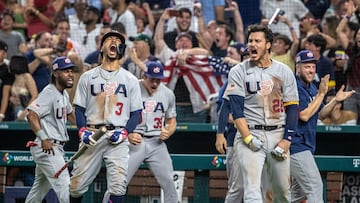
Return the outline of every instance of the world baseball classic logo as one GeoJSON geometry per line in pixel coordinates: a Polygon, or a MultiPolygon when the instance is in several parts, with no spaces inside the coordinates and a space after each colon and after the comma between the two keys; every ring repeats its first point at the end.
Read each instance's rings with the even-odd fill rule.
{"type": "Polygon", "coordinates": [[[12,162],[13,158],[13,156],[11,154],[7,153],[5,153],[2,159],[4,163],[10,164],[12,162]]]}

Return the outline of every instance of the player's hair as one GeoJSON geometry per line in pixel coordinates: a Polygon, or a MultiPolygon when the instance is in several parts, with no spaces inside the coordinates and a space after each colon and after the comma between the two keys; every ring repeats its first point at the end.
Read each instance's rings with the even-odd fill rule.
{"type": "MultiPolygon", "coordinates": [[[[272,44],[274,36],[272,30],[266,26],[259,24],[251,24],[253,25],[249,25],[247,31],[247,42],[251,33],[258,32],[262,32],[264,33],[266,42],[270,42],[268,43],[272,44]]],[[[269,54],[271,50],[271,46],[268,50],[269,54]]]]}
{"type": "Polygon", "coordinates": [[[271,29],[270,29],[266,26],[258,24],[251,24],[253,25],[249,25],[247,31],[247,39],[248,39],[251,33],[258,32],[262,32],[266,35],[265,36],[266,41],[271,43],[272,45],[273,39],[273,33],[271,29]]]}

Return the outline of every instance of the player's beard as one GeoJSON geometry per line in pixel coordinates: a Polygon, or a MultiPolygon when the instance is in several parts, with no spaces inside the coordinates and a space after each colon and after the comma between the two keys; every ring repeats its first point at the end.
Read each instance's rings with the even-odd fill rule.
{"type": "MultiPolygon", "coordinates": [[[[62,79],[62,77],[59,81],[59,83],[62,87],[67,88],[72,88],[73,86],[73,81],[71,82],[68,81],[68,79],[62,79]]],[[[74,80],[73,77],[72,79],[74,80]]]]}

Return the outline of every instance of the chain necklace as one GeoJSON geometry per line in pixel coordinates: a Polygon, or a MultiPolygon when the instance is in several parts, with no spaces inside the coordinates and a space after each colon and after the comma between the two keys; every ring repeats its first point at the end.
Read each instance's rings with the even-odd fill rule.
{"type": "Polygon", "coordinates": [[[110,71],[112,72],[104,70],[101,66],[100,68],[100,75],[103,79],[107,81],[112,79],[116,76],[120,69],[119,69],[114,72],[110,71]],[[103,70],[109,73],[110,75],[111,73],[110,77],[106,77],[104,74],[106,73],[103,73],[103,70]]]}

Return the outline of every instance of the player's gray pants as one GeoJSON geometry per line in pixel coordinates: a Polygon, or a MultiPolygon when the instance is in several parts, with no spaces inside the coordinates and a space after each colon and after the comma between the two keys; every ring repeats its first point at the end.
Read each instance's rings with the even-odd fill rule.
{"type": "Polygon", "coordinates": [[[236,153],[235,152],[232,146],[227,148],[226,161],[226,168],[228,179],[228,189],[225,200],[225,203],[238,203],[242,201],[244,189],[243,188],[243,181],[239,168],[240,163],[236,153]]]}
{"type": "Polygon", "coordinates": [[[284,128],[280,128],[272,131],[252,130],[251,132],[253,136],[255,136],[264,141],[264,146],[259,151],[255,152],[248,148],[242,141],[236,143],[235,147],[239,157],[240,163],[240,170],[242,174],[244,182],[244,203],[262,203],[263,201],[261,187],[262,171],[265,164],[267,171],[273,190],[273,202],[282,203],[290,202],[290,160],[289,158],[283,161],[278,161],[273,159],[270,152],[283,137],[284,128]]]}
{"type": "Polygon", "coordinates": [[[127,179],[129,182],[143,161],[147,163],[164,192],[164,203],[177,203],[178,201],[176,189],[173,180],[173,168],[172,161],[167,148],[166,144],[157,137],[151,138],[143,138],[143,140],[140,144],[136,145],[129,145],[130,150],[129,167],[127,179]]]}
{"type": "Polygon", "coordinates": [[[38,203],[42,201],[50,189],[52,188],[55,192],[60,203],[69,203],[69,191],[70,179],[69,175],[68,170],[64,170],[60,175],[59,178],[53,178],[54,174],[65,164],[63,146],[56,144],[53,148],[55,155],[44,153],[42,150],[40,141],[36,140],[35,142],[39,145],[37,146],[30,147],[30,151],[34,160],[36,164],[35,173],[35,178],[34,183],[31,189],[26,198],[26,203],[38,203]]]}
{"type": "Polygon", "coordinates": [[[320,203],[324,202],[323,199],[323,186],[322,179],[314,158],[309,150],[297,153],[291,155],[291,175],[292,179],[291,190],[291,202],[295,203],[297,202],[301,202],[302,199],[306,197],[307,199],[307,203],[320,203]]]}
{"type": "Polygon", "coordinates": [[[74,167],[72,171],[71,184],[70,189],[70,193],[72,197],[80,197],[88,190],[88,186],[93,182],[100,170],[104,161],[106,169],[107,189],[111,195],[125,195],[126,191],[126,178],[128,166],[129,152],[128,144],[129,144],[127,139],[123,142],[117,145],[114,145],[109,142],[105,135],[100,138],[100,139],[95,146],[90,146],[79,158],[74,161],[74,167]]]}

